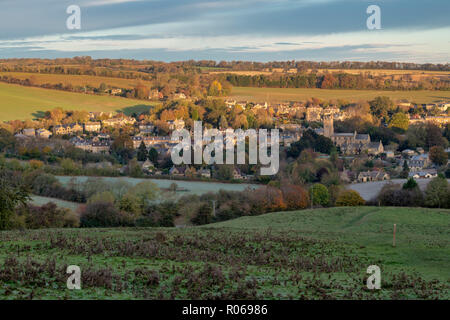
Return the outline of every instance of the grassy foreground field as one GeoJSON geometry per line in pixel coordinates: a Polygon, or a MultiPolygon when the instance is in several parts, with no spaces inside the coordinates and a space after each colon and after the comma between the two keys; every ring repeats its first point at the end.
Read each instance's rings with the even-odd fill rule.
{"type": "Polygon", "coordinates": [[[91,95],[54,90],[0,83],[0,121],[32,119],[41,116],[46,111],[58,107],[69,110],[104,111],[122,111],[129,114],[146,110],[155,103],[140,100],[128,99],[119,97],[91,95]]]}
{"type": "Polygon", "coordinates": [[[358,208],[336,208],[274,213],[256,217],[245,217],[231,221],[200,227],[172,229],[90,229],[19,231],[0,232],[0,299],[85,299],[90,298],[115,299],[267,299],[450,299],[450,210],[435,210],[415,208],[389,208],[363,207],[358,208]],[[66,290],[66,265],[79,265],[82,272],[82,290],[66,290]],[[381,268],[381,290],[371,291],[366,288],[367,267],[375,264],[381,268]],[[397,247],[391,246],[393,222],[398,226],[397,247]]]}
{"type": "Polygon", "coordinates": [[[394,100],[408,99],[410,101],[418,103],[430,103],[445,100],[450,100],[450,91],[392,91],[370,90],[345,90],[339,89],[333,90],[327,89],[293,88],[264,88],[242,87],[233,87],[232,93],[229,98],[239,100],[261,102],[267,101],[272,103],[294,101],[303,101],[313,97],[325,100],[336,99],[342,99],[356,102],[361,100],[366,101],[378,96],[387,96],[394,100]]]}

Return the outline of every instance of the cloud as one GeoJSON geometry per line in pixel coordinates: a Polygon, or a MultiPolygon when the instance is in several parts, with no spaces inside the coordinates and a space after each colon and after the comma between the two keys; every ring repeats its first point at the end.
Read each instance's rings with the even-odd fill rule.
{"type": "Polygon", "coordinates": [[[447,16],[450,8],[449,0],[436,0],[431,3],[418,0],[377,0],[382,10],[382,31],[368,31],[365,25],[367,17],[365,8],[374,1],[358,0],[168,0],[78,0],[82,10],[82,31],[70,31],[65,28],[66,8],[73,0],[5,0],[0,18],[0,56],[14,53],[21,56],[44,54],[49,52],[67,55],[78,53],[95,55],[125,52],[161,54],[158,59],[165,60],[186,53],[186,59],[197,59],[192,53],[204,57],[211,53],[214,57],[250,57],[260,58],[284,56],[303,57],[312,52],[328,52],[331,60],[335,60],[334,54],[344,58],[357,55],[369,59],[390,58],[427,59],[437,59],[441,62],[448,62],[449,42],[441,40],[448,37],[450,23],[447,16]]]}

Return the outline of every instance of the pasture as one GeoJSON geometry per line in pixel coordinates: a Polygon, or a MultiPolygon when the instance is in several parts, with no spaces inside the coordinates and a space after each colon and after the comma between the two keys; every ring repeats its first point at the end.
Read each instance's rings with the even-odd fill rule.
{"type": "Polygon", "coordinates": [[[35,84],[39,85],[48,84],[60,84],[66,85],[70,84],[74,87],[79,86],[89,86],[97,88],[103,83],[110,86],[115,87],[129,89],[133,89],[140,83],[150,86],[152,84],[148,81],[144,81],[136,79],[129,79],[97,76],[79,75],[51,74],[30,73],[14,72],[0,72],[0,77],[5,76],[10,76],[22,80],[33,78],[35,84]]]}
{"type": "Polygon", "coordinates": [[[60,229],[50,230],[6,231],[0,232],[0,299],[450,299],[450,210],[437,210],[414,208],[359,207],[355,208],[335,208],[273,213],[255,217],[243,217],[235,220],[199,227],[175,228],[60,229]],[[66,269],[68,265],[80,265],[82,274],[82,290],[66,290],[66,269]],[[381,268],[381,289],[373,291],[366,288],[367,267],[374,264],[381,268]],[[397,247],[392,247],[392,224],[397,223],[397,247]]]}
{"type": "Polygon", "coordinates": [[[239,183],[229,183],[211,182],[174,180],[168,179],[149,179],[125,177],[95,177],[79,176],[75,177],[69,176],[58,176],[56,177],[63,185],[67,185],[71,182],[82,185],[85,182],[90,178],[103,181],[105,183],[115,183],[119,181],[124,181],[128,183],[132,186],[134,186],[141,182],[150,181],[156,184],[159,189],[168,189],[172,184],[176,184],[178,188],[185,191],[178,192],[179,195],[191,194],[192,195],[201,195],[210,192],[219,192],[220,190],[241,192],[246,190],[248,188],[256,188],[259,186],[255,184],[239,183]]]}
{"type": "Polygon", "coordinates": [[[325,89],[309,88],[265,88],[243,87],[233,87],[231,95],[226,98],[242,101],[264,102],[277,103],[296,101],[305,101],[313,97],[325,100],[332,100],[342,99],[350,102],[354,102],[371,100],[378,96],[387,96],[395,101],[405,99],[417,103],[430,103],[445,100],[450,100],[450,91],[430,91],[426,90],[420,91],[398,91],[364,90],[325,89]]]}
{"type": "Polygon", "coordinates": [[[0,83],[0,121],[33,119],[43,116],[45,111],[58,107],[68,110],[107,111],[120,111],[130,115],[134,112],[141,112],[147,110],[156,104],[155,102],[123,98],[119,97],[92,95],[31,87],[10,84],[0,83]]]}

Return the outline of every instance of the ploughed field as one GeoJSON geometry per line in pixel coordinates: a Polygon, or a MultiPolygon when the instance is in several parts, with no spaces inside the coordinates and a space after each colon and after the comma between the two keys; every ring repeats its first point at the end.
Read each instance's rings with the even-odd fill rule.
{"type": "Polygon", "coordinates": [[[273,213],[255,217],[243,217],[235,220],[199,227],[158,229],[152,228],[85,229],[10,231],[0,232],[0,299],[117,299],[368,299],[450,299],[450,210],[406,208],[360,207],[356,208],[335,208],[273,213]],[[378,265],[381,270],[381,289],[373,291],[366,288],[367,268],[371,265],[378,265]],[[81,290],[67,290],[67,265],[81,266],[81,290]],[[393,223],[397,223],[397,246],[392,248],[393,223]]]}

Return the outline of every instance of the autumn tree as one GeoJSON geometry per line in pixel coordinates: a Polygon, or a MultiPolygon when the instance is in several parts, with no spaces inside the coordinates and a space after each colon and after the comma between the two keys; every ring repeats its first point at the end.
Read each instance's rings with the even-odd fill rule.
{"type": "Polygon", "coordinates": [[[208,89],[208,95],[211,96],[220,96],[222,93],[222,85],[219,81],[215,80],[211,83],[211,84],[208,89]]]}
{"type": "Polygon", "coordinates": [[[351,190],[346,190],[341,193],[338,197],[336,201],[336,206],[363,206],[365,203],[364,199],[363,199],[357,191],[351,190]]]}
{"type": "Polygon", "coordinates": [[[395,113],[392,117],[389,122],[389,127],[392,128],[397,128],[402,130],[405,131],[408,129],[409,125],[409,121],[408,117],[405,113],[399,112],[400,113],[395,113]]]}
{"type": "Polygon", "coordinates": [[[308,207],[309,201],[309,195],[307,191],[303,188],[299,186],[295,185],[282,185],[281,189],[284,201],[287,208],[292,209],[304,209],[308,207]]]}
{"type": "Polygon", "coordinates": [[[378,97],[377,97],[373,100],[369,102],[371,111],[374,116],[380,118],[387,118],[388,114],[389,111],[393,108],[394,104],[392,100],[388,97],[384,96],[380,96],[378,97]]]}
{"type": "Polygon", "coordinates": [[[447,164],[448,160],[448,154],[447,154],[442,146],[434,146],[430,148],[429,153],[429,157],[432,162],[437,165],[442,166],[447,164]]]}
{"type": "Polygon", "coordinates": [[[317,183],[312,186],[309,191],[311,199],[311,200],[315,206],[316,205],[327,206],[329,203],[329,192],[327,188],[322,184],[317,183]]]}

